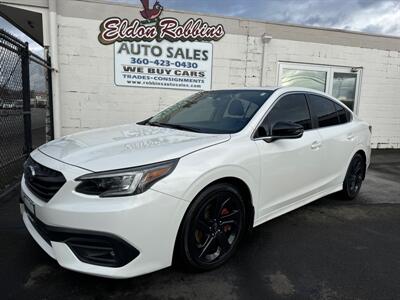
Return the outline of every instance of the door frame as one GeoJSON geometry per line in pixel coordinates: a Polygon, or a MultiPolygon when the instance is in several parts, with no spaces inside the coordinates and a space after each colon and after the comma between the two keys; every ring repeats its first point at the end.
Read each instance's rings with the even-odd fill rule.
{"type": "Polygon", "coordinates": [[[329,83],[328,92],[326,92],[330,95],[332,95],[333,87],[333,79],[334,73],[342,73],[355,74],[357,75],[356,79],[356,83],[354,101],[354,107],[353,112],[357,115],[358,115],[359,109],[359,105],[360,99],[359,101],[361,80],[362,72],[362,68],[346,67],[338,67],[332,66],[331,69],[331,73],[330,75],[331,79],[329,83]]]}

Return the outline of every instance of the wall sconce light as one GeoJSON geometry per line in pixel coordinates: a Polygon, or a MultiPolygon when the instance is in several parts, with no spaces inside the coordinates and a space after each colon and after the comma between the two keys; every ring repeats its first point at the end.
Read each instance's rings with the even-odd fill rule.
{"type": "Polygon", "coordinates": [[[267,35],[269,34],[264,33],[261,38],[262,38],[262,42],[265,44],[269,43],[271,41],[272,37],[273,36],[267,35]]]}

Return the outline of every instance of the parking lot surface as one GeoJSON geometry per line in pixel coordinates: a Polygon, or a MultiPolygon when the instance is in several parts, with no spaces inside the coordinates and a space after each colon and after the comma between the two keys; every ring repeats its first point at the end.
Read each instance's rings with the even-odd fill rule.
{"type": "Polygon", "coordinates": [[[236,255],[227,264],[212,272],[200,273],[190,273],[176,267],[168,268],[145,276],[124,280],[115,280],[93,277],[69,271],[62,268],[37,246],[23,226],[18,209],[18,193],[12,194],[0,201],[0,281],[1,299],[219,299],[400,299],[400,151],[382,150],[374,152],[371,166],[358,198],[351,202],[342,201],[340,194],[331,195],[257,227],[242,243],[236,255]]]}

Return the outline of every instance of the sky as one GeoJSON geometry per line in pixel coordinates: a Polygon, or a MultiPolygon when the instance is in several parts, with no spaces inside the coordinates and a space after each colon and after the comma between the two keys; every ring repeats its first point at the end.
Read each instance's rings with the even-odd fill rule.
{"type": "MultiPolygon", "coordinates": [[[[369,33],[400,36],[400,0],[159,0],[161,4],[167,9],[172,9],[205,13],[227,16],[235,16],[250,19],[254,19],[273,22],[296,24],[359,31],[369,33]]],[[[115,2],[124,2],[134,4],[140,4],[140,0],[112,0],[115,2]]],[[[154,0],[150,0],[150,3],[154,3],[154,0]]]]}
{"type": "Polygon", "coordinates": [[[12,34],[19,39],[24,42],[28,42],[29,43],[29,47],[32,52],[42,57],[44,56],[44,52],[43,47],[31,39],[17,28],[0,16],[0,28],[3,29],[12,34]]]}

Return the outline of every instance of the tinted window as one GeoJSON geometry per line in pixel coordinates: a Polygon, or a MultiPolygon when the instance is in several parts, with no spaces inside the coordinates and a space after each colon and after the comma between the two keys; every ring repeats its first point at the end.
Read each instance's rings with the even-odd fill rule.
{"type": "Polygon", "coordinates": [[[283,121],[288,121],[296,123],[302,125],[304,128],[306,130],[311,128],[311,120],[308,108],[306,99],[304,94],[292,94],[283,97],[277,102],[269,113],[267,117],[267,121],[269,124],[268,128],[272,128],[276,122],[283,121]]]}
{"type": "Polygon", "coordinates": [[[335,103],[335,107],[338,114],[340,124],[346,123],[350,121],[351,115],[350,117],[350,112],[342,106],[338,104],[335,103]]]}
{"type": "Polygon", "coordinates": [[[310,108],[313,113],[317,118],[318,124],[319,127],[323,127],[335,125],[339,124],[338,115],[336,111],[334,102],[326,98],[319,96],[313,95],[309,95],[310,102],[310,108]]]}
{"type": "Polygon", "coordinates": [[[352,117],[351,113],[347,110],[346,111],[347,120],[348,122],[352,121],[352,117]]]}
{"type": "Polygon", "coordinates": [[[206,133],[232,133],[237,132],[244,128],[249,121],[270,96],[275,91],[269,90],[223,90],[219,91],[208,91],[195,94],[167,108],[150,119],[146,124],[152,126],[179,128],[183,130],[189,130],[206,133]]]}

